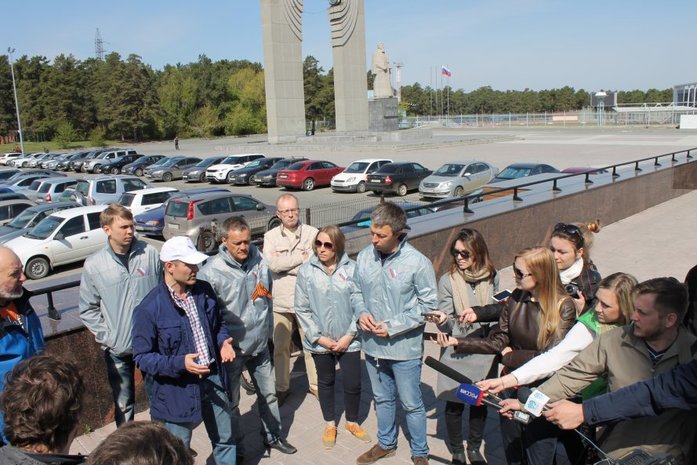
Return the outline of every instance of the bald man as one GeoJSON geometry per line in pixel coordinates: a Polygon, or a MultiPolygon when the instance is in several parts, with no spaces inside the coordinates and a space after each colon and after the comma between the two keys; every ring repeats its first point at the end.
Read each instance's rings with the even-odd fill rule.
{"type": "MultiPolygon", "coordinates": [[[[4,246],[0,246],[0,355],[0,393],[4,392],[6,374],[12,370],[16,364],[38,353],[43,352],[45,345],[41,324],[29,301],[30,294],[22,286],[26,278],[23,271],[21,261],[13,251],[4,246]]],[[[2,442],[7,443],[4,434],[4,422],[0,412],[0,433],[2,442]]]]}

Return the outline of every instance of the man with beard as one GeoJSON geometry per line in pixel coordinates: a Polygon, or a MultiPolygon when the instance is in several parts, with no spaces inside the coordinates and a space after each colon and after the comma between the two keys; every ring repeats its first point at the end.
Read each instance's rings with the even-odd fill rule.
{"type": "MultiPolygon", "coordinates": [[[[0,328],[0,378],[0,392],[4,392],[6,375],[20,362],[44,350],[45,344],[40,321],[29,301],[30,294],[24,290],[22,285],[26,279],[22,267],[21,261],[13,251],[6,247],[0,245],[0,314],[2,326],[0,328]]],[[[0,413],[0,433],[4,442],[4,424],[2,415],[0,413]]]]}

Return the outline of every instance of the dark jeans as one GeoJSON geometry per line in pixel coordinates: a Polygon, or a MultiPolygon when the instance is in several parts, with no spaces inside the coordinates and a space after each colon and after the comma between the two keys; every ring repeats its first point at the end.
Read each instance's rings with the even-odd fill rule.
{"type": "MultiPolygon", "coordinates": [[[[502,439],[502,443],[508,465],[518,465],[523,464],[524,453],[522,439],[523,428],[520,423],[508,419],[500,415],[500,422],[502,439]]],[[[501,392],[499,396],[504,399],[516,398],[517,392],[516,390],[509,389],[501,392]]]]}
{"type": "Polygon", "coordinates": [[[318,379],[318,390],[320,406],[324,420],[328,422],[335,420],[335,395],[334,391],[336,370],[336,364],[338,363],[342,372],[346,421],[357,422],[361,390],[361,378],[360,351],[353,352],[312,354],[316,367],[318,379]]]}
{"type": "MultiPolygon", "coordinates": [[[[445,410],[445,421],[450,449],[453,454],[460,452],[464,452],[463,439],[462,416],[464,412],[465,405],[457,402],[446,401],[445,410]]],[[[487,414],[487,406],[469,406],[469,423],[467,449],[478,449],[481,445],[487,414]]]]}
{"type": "Polygon", "coordinates": [[[528,465],[544,465],[548,464],[563,465],[571,465],[577,463],[586,463],[583,461],[578,461],[583,454],[583,445],[578,435],[573,431],[564,431],[542,418],[538,418],[526,426],[523,435],[523,441],[528,465]]]}
{"type": "Polygon", "coordinates": [[[135,408],[135,384],[134,380],[135,364],[132,355],[116,355],[107,349],[104,353],[107,367],[108,379],[112,392],[112,397],[114,402],[115,410],[114,414],[117,427],[121,426],[126,422],[134,420],[135,408]]]}

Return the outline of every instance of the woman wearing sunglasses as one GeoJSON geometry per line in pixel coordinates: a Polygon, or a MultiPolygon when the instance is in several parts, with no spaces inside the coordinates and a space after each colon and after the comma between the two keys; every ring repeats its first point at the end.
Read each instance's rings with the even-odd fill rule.
{"type": "Polygon", "coordinates": [[[303,348],[311,353],[317,368],[319,401],[323,417],[326,423],[322,439],[325,449],[334,448],[337,434],[334,392],[336,364],[340,366],[343,378],[346,430],[361,441],[371,442],[370,435],[357,423],[361,391],[360,343],[356,338],[357,327],[350,301],[350,279],[354,272],[355,264],[344,252],[345,240],[343,233],[337,226],[331,225],[320,228],[313,246],[314,254],[298,271],[295,292],[295,309],[297,318],[304,332],[303,348]]]}
{"type": "MultiPolygon", "coordinates": [[[[494,303],[492,297],[498,290],[498,276],[489,255],[488,248],[482,236],[477,230],[463,228],[450,245],[452,260],[448,271],[440,278],[438,286],[439,304],[439,311],[432,314],[429,319],[437,324],[440,331],[451,334],[456,337],[481,336],[488,331],[488,324],[469,324],[459,320],[465,310],[476,305],[480,306],[494,303]]],[[[465,465],[466,461],[463,440],[462,417],[465,405],[455,394],[458,384],[446,376],[439,374],[437,388],[438,399],[445,400],[445,421],[449,447],[452,452],[452,465],[465,465]]],[[[455,353],[453,346],[442,350],[440,361],[472,379],[481,379],[490,375],[495,355],[479,354],[455,353]]],[[[469,411],[469,428],[467,444],[467,458],[471,464],[486,463],[480,451],[487,412],[487,406],[470,406],[469,411]]]]}
{"type": "MultiPolygon", "coordinates": [[[[548,350],[562,340],[576,320],[576,311],[573,301],[563,289],[552,251],[543,247],[535,247],[522,250],[515,257],[513,268],[517,288],[506,302],[472,307],[475,316],[465,315],[464,321],[486,321],[488,317],[500,313],[499,324],[485,338],[465,337],[453,337],[443,333],[437,334],[437,342],[443,347],[454,347],[456,353],[472,353],[501,354],[505,374],[519,367],[543,351],[548,350]]],[[[522,463],[523,454],[521,439],[521,431],[517,423],[501,417],[501,427],[506,457],[509,464],[522,463]]],[[[515,397],[516,393],[511,390],[503,392],[505,397],[515,397]]]]}
{"type": "Polygon", "coordinates": [[[559,223],[554,226],[550,241],[550,249],[554,255],[560,275],[561,280],[566,290],[573,297],[578,315],[584,313],[596,303],[595,297],[601,277],[591,259],[590,254],[593,238],[593,234],[599,232],[600,228],[599,220],[591,223],[585,224],[578,223],[574,224],[559,223]]]}

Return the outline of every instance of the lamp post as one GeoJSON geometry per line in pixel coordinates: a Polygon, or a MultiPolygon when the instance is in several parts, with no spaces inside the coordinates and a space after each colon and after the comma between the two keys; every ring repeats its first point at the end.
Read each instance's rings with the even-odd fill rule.
{"type": "Polygon", "coordinates": [[[20,115],[20,111],[15,80],[13,65],[13,54],[15,50],[14,48],[8,47],[9,63],[10,63],[12,80],[13,86],[14,97],[16,108],[16,113],[18,126],[18,130],[20,141],[20,146],[22,154],[24,154],[23,139],[21,124],[20,115]]]}

